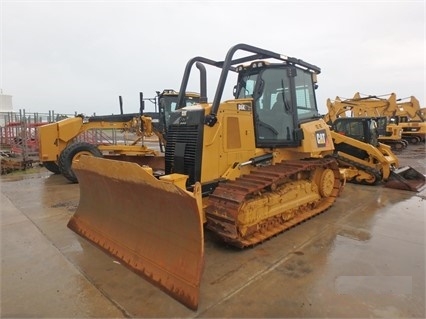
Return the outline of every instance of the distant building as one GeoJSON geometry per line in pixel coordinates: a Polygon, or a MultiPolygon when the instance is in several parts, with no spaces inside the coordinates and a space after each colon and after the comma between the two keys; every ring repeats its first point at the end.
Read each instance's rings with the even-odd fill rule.
{"type": "Polygon", "coordinates": [[[10,95],[6,95],[1,93],[0,96],[0,112],[12,112],[13,110],[12,100],[12,96],[10,95]]]}
{"type": "Polygon", "coordinates": [[[3,127],[5,126],[6,120],[5,120],[7,116],[16,111],[13,110],[12,97],[12,95],[6,95],[1,92],[0,95],[0,126],[3,127]]]}

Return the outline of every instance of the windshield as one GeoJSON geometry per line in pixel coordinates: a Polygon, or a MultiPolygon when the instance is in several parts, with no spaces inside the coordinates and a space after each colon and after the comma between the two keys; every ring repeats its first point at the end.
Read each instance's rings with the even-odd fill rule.
{"type": "Polygon", "coordinates": [[[260,73],[261,83],[257,86],[262,88],[260,95],[256,96],[255,103],[255,109],[257,122],[259,142],[266,142],[270,140],[277,144],[286,143],[294,143],[293,128],[294,130],[294,120],[290,90],[290,79],[287,74],[286,69],[282,68],[268,68],[260,73]]]}
{"type": "Polygon", "coordinates": [[[291,145],[298,145],[300,142],[300,135],[298,129],[300,121],[317,117],[318,115],[314,91],[314,85],[311,71],[306,70],[287,65],[275,65],[271,64],[261,68],[254,68],[249,70],[245,70],[245,73],[240,73],[238,82],[235,93],[235,98],[253,98],[254,122],[256,130],[256,145],[259,147],[269,147],[291,145]]]}

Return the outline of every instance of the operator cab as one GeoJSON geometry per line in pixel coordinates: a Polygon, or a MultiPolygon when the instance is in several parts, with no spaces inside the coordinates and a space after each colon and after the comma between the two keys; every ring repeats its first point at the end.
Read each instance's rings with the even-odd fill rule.
{"type": "MultiPolygon", "coordinates": [[[[157,92],[157,95],[159,107],[160,118],[163,119],[163,123],[161,123],[161,130],[162,132],[168,127],[171,113],[177,109],[179,93],[171,89],[167,89],[162,92],[157,92]]],[[[193,92],[186,92],[184,99],[184,106],[189,106],[197,104],[200,102],[200,94],[193,92]]]]}
{"type": "Polygon", "coordinates": [[[234,95],[236,99],[253,98],[254,104],[254,124],[255,130],[256,146],[261,148],[268,147],[299,146],[303,137],[303,133],[299,126],[301,122],[311,119],[316,119],[319,115],[317,109],[314,91],[315,87],[314,75],[311,71],[286,64],[270,64],[264,61],[256,61],[247,66],[241,66],[236,69],[239,73],[238,82],[234,89],[234,95]]]}
{"type": "Polygon", "coordinates": [[[331,128],[338,133],[353,138],[362,142],[370,144],[376,147],[378,146],[378,141],[379,133],[377,121],[375,118],[367,117],[350,117],[346,118],[339,118],[335,120],[331,128]]]}

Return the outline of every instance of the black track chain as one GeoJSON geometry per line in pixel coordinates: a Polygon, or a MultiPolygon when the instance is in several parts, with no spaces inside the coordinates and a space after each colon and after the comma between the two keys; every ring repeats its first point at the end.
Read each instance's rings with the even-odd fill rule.
{"type": "Polygon", "coordinates": [[[359,169],[362,170],[375,177],[375,182],[373,183],[363,182],[359,182],[355,180],[351,180],[350,182],[367,185],[374,185],[382,181],[383,177],[382,173],[378,170],[356,162],[339,155],[335,154],[333,155],[337,160],[342,161],[359,169]]]}

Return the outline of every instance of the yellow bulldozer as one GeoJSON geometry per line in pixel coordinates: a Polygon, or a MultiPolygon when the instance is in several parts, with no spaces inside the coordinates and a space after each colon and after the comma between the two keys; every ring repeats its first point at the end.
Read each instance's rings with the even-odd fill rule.
{"type": "MultiPolygon", "coordinates": [[[[72,118],[66,118],[54,123],[45,124],[39,128],[39,158],[41,163],[50,171],[56,174],[61,174],[74,184],[78,181],[72,167],[73,163],[79,160],[82,155],[86,155],[139,163],[141,165],[149,165],[155,169],[164,170],[164,158],[163,154],[165,128],[170,114],[176,107],[178,92],[167,88],[161,92],[157,91],[157,96],[153,98],[144,98],[141,91],[140,96],[140,113],[123,114],[122,100],[120,95],[120,114],[112,115],[90,116],[78,115],[72,118]],[[144,112],[145,99],[154,101],[156,112],[144,112]],[[151,139],[155,134],[156,138],[151,139]],[[157,105],[159,110],[157,113],[157,105]]],[[[186,105],[198,103],[198,94],[187,92],[185,99],[186,105]]]]}
{"type": "Polygon", "coordinates": [[[191,309],[198,308],[200,282],[204,263],[204,228],[213,233],[219,241],[241,248],[256,245],[303,221],[323,212],[333,205],[343,188],[345,177],[340,171],[330,128],[318,113],[315,94],[320,68],[305,61],[246,44],[237,44],[230,48],[222,62],[196,56],[189,60],[185,68],[175,111],[170,113],[165,135],[164,173],[160,173],[150,166],[83,155],[73,166],[80,188],[80,199],[78,207],[68,224],[70,228],[191,309]],[[185,93],[194,64],[200,71],[200,92],[199,103],[189,106],[185,105],[185,93]],[[206,67],[221,69],[213,101],[208,103],[206,85],[206,67]],[[226,100],[222,98],[229,75],[235,75],[236,81],[233,91],[234,98],[226,100]]]}
{"type": "Polygon", "coordinates": [[[301,60],[245,44],[238,44],[231,48],[223,61],[215,61],[199,56],[188,61],[183,77],[176,111],[171,113],[166,133],[165,157],[165,174],[159,176],[152,168],[132,163],[85,156],[72,166],[79,180],[80,200],[77,210],[69,222],[68,226],[192,309],[197,309],[200,282],[204,257],[204,225],[222,241],[238,247],[252,246],[324,211],[332,205],[342,188],[342,181],[337,162],[332,156],[334,149],[328,125],[319,116],[315,99],[316,75],[321,72],[318,67],[301,60]],[[212,104],[207,102],[205,76],[200,76],[200,104],[185,106],[184,97],[193,64],[205,71],[205,67],[220,68],[220,75],[212,104]],[[221,100],[228,74],[235,74],[238,78],[233,92],[235,99],[221,100]],[[234,58],[236,52],[248,56],[234,58]]]}

